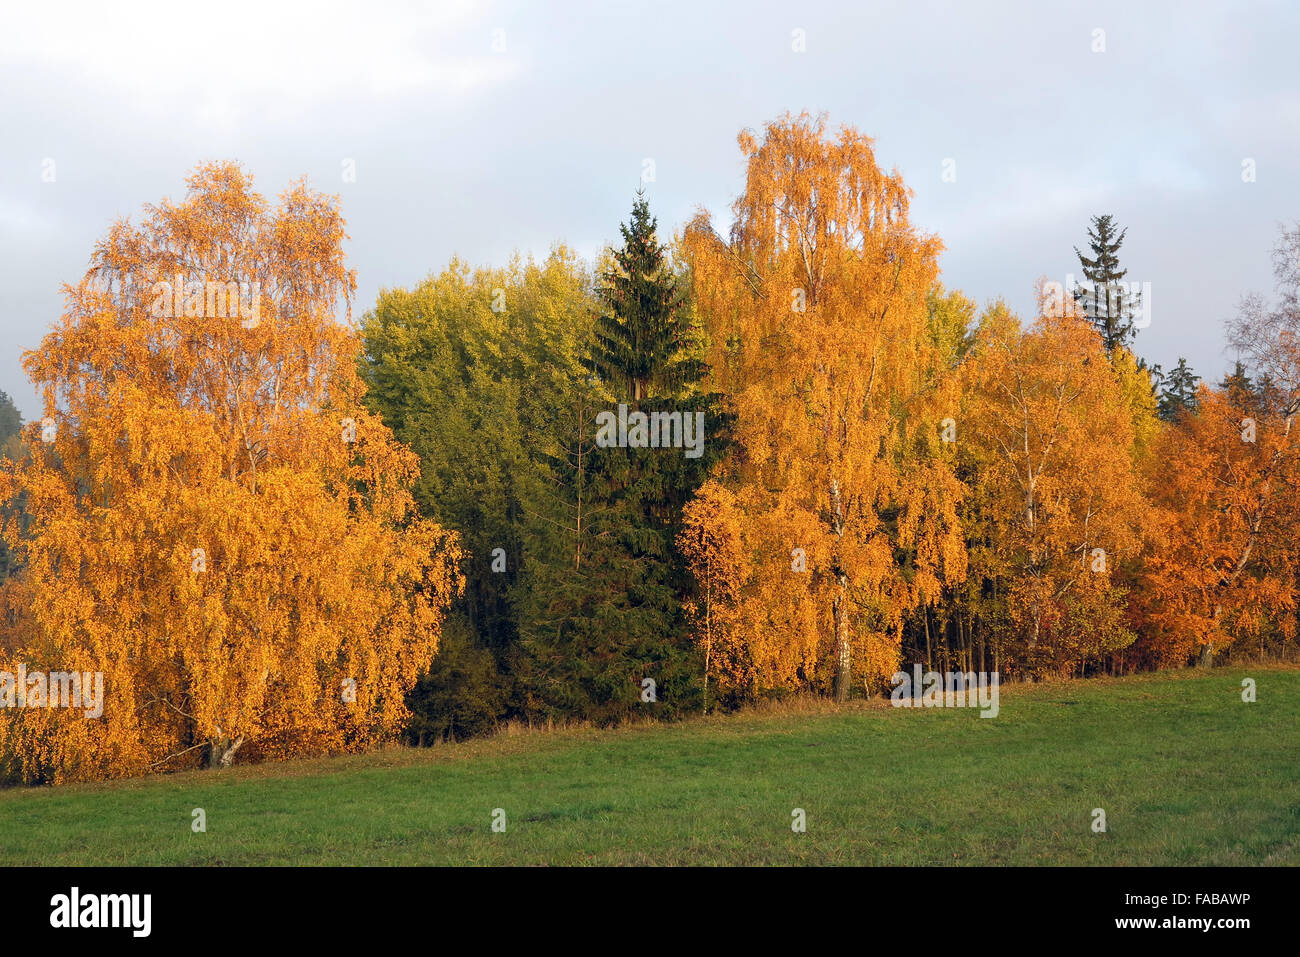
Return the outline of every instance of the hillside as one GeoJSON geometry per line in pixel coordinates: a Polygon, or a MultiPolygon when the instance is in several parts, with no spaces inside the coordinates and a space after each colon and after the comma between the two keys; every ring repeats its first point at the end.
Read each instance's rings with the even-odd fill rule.
{"type": "Polygon", "coordinates": [[[1003,689],[1000,715],[991,721],[970,710],[902,710],[877,702],[836,708],[823,702],[805,702],[738,715],[600,731],[521,732],[455,745],[68,787],[0,790],[0,864],[794,864],[1079,864],[1172,865],[1300,864],[1300,670],[1272,668],[1180,672],[1003,689]],[[1258,702],[1242,703],[1241,680],[1256,679],[1258,702]],[[807,812],[806,834],[790,830],[794,808],[807,812]],[[1107,833],[1092,832],[1092,810],[1106,810],[1107,833]],[[207,833],[191,831],[192,809],[205,810],[207,833]],[[490,830],[495,808],[506,811],[505,833],[490,830]]]}

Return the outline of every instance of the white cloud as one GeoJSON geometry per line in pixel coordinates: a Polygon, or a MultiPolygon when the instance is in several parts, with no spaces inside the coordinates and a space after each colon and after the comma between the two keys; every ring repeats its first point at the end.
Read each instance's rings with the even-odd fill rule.
{"type": "Polygon", "coordinates": [[[519,68],[517,58],[492,55],[490,27],[475,23],[473,5],[462,0],[434,3],[373,4],[317,2],[304,6],[233,0],[205,6],[149,0],[126,7],[97,3],[52,3],[13,5],[0,40],[0,55],[8,69],[80,76],[97,103],[109,97],[148,107],[174,109],[181,100],[217,119],[239,113],[241,105],[271,98],[306,104],[354,94],[392,96],[433,92],[458,96],[507,79],[519,68]]]}

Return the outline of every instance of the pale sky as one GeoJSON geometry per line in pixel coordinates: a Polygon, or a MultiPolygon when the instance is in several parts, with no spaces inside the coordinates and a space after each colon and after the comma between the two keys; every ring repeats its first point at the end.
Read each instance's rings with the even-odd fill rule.
{"type": "Polygon", "coordinates": [[[0,384],[30,420],[42,411],[19,363],[61,312],[60,284],[81,278],[94,243],[117,216],[138,217],[142,204],[182,196],[185,174],[203,160],[237,158],[271,198],[304,173],[316,189],[341,195],[359,281],[358,314],[371,306],[380,288],[412,285],[457,254],[474,264],[501,264],[516,250],[541,256],[558,240],[589,256],[617,237],[649,158],[655,166],[647,194],[665,232],[679,228],[701,204],[723,225],[744,177],[735,135],[789,111],[822,111],[874,138],[879,163],[898,167],[914,191],[913,220],[944,240],[943,281],[981,303],[1001,295],[1026,316],[1036,278],[1075,276],[1090,214],[1109,212],[1130,231],[1121,255],[1131,280],[1151,283],[1151,326],[1139,334],[1137,352],[1168,367],[1184,354],[1200,374],[1217,381],[1229,363],[1220,326],[1246,291],[1272,292],[1269,254],[1281,224],[1300,221],[1300,5],[1293,3],[1022,3],[810,2],[277,3],[43,3],[7,3],[0,15],[0,384]],[[1246,160],[1254,161],[1255,182],[1242,181],[1246,160]],[[347,160],[355,164],[356,182],[342,181],[347,160]],[[941,176],[950,158],[956,181],[941,176]]]}

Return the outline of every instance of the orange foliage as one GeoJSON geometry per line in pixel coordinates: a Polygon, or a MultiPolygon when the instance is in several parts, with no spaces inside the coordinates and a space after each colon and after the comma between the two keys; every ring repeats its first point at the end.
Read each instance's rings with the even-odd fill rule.
{"type": "Polygon", "coordinates": [[[686,603],[685,609],[694,626],[694,632],[705,648],[705,698],[707,710],[709,675],[717,670],[722,692],[749,694],[754,691],[754,673],[746,648],[736,633],[742,584],[747,576],[747,564],[742,537],[742,517],[737,508],[735,496],[717,481],[703,484],[684,509],[677,543],[697,584],[699,600],[686,603]]]}
{"type": "Polygon", "coordinates": [[[748,160],[746,189],[734,205],[735,221],[729,243],[719,239],[702,213],[688,228],[684,243],[694,271],[695,292],[706,326],[715,388],[727,395],[737,419],[737,445],[722,480],[735,494],[751,569],[742,591],[737,636],[744,642],[758,687],[825,685],[832,678],[837,696],[846,696],[852,674],[876,685],[896,669],[903,614],[964,573],[965,558],[954,512],[961,489],[939,447],[938,426],[950,399],[927,328],[926,296],[937,276],[938,239],[917,234],[908,219],[909,193],[898,174],[879,170],[869,140],[849,128],[830,138],[822,120],[803,115],[769,123],[762,141],[744,132],[739,143],[748,160]],[[794,549],[805,552],[807,572],[795,571],[794,549]]]}
{"type": "Polygon", "coordinates": [[[1289,638],[1295,636],[1296,543],[1300,502],[1296,481],[1297,445],[1289,417],[1245,406],[1224,392],[1201,387],[1199,411],[1165,431],[1153,461],[1149,489],[1162,518],[1163,539],[1147,558],[1142,581],[1142,615],[1149,633],[1142,644],[1157,664],[1183,664],[1200,651],[1209,656],[1272,622],[1289,638]]]}
{"type": "Polygon", "coordinates": [[[185,201],[150,207],[140,228],[120,221],[97,247],[88,276],[67,290],[67,313],[24,364],[43,393],[47,422],[28,427],[28,461],[8,467],[0,494],[25,497],[29,533],[16,540],[28,565],[19,589],[27,618],[6,635],[2,665],[104,673],[105,705],[101,720],[63,709],[12,709],[0,722],[28,781],[124,775],[196,762],[228,763],[242,745],[263,755],[359,748],[393,733],[406,716],[404,697],[436,650],[443,611],[461,584],[457,538],[415,515],[408,489],[418,473],[417,461],[361,403],[355,332],[335,318],[338,304],[349,304],[356,282],[343,257],[344,225],[334,201],[295,184],[272,210],[237,165],[216,163],[193,173],[185,201]],[[208,284],[244,283],[241,312],[221,307],[208,284]]]}
{"type": "Polygon", "coordinates": [[[1146,507],[1134,467],[1133,413],[1096,332],[1083,319],[1069,313],[1043,316],[1027,331],[1005,310],[996,310],[983,321],[968,365],[965,422],[976,485],[971,505],[983,521],[979,531],[987,543],[975,568],[982,577],[1003,583],[1022,661],[1030,667],[1072,663],[1128,645],[1134,638],[1124,619],[1124,593],[1114,578],[1122,563],[1135,561],[1141,554],[1146,507]]]}

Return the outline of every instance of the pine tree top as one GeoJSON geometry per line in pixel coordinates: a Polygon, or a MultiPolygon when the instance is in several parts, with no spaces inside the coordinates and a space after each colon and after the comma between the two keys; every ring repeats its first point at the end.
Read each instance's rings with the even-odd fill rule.
{"type": "Polygon", "coordinates": [[[1117,349],[1129,346],[1135,334],[1134,317],[1140,305],[1140,297],[1129,292],[1121,282],[1128,270],[1120,268],[1118,253],[1127,233],[1127,229],[1119,229],[1111,214],[1092,215],[1088,233],[1092,257],[1085,256],[1078,247],[1074,247],[1085,277],[1091,284],[1091,289],[1084,285],[1076,287],[1074,297],[1102,337],[1108,353],[1113,355],[1117,349]]]}
{"type": "Polygon", "coordinates": [[[682,293],[667,260],[666,247],[656,239],[657,220],[652,216],[643,191],[638,191],[629,222],[619,225],[624,245],[613,253],[614,267],[605,272],[600,296],[609,311],[596,320],[596,337],[588,367],[615,390],[618,397],[637,401],[673,391],[700,379],[703,372],[699,362],[686,358],[687,330],[682,293]]]}
{"type": "Polygon", "coordinates": [[[1118,251],[1122,245],[1128,229],[1118,230],[1111,214],[1092,216],[1089,231],[1089,246],[1095,258],[1085,257],[1076,245],[1075,250],[1084,272],[1085,277],[1094,283],[1105,284],[1121,279],[1127,274],[1127,270],[1119,269],[1118,251]]]}

